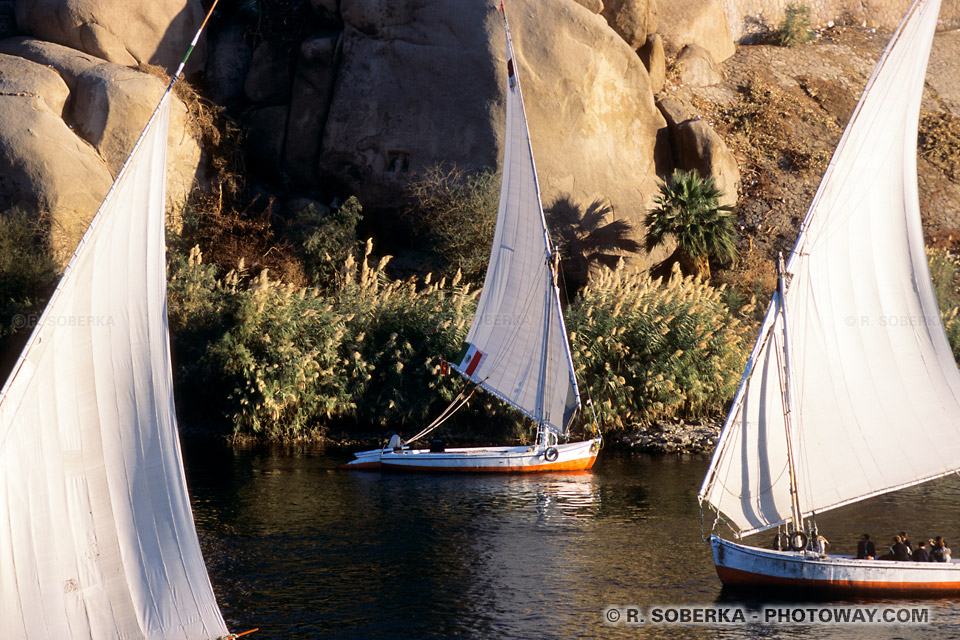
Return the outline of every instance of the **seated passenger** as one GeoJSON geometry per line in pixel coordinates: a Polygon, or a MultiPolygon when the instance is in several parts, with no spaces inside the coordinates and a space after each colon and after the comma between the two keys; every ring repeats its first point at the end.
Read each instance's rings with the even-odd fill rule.
{"type": "Polygon", "coordinates": [[[918,543],[918,548],[913,551],[911,557],[914,562],[930,562],[931,558],[930,554],[926,546],[926,542],[922,541],[918,543]]]}
{"type": "Polygon", "coordinates": [[[903,542],[903,538],[899,535],[894,537],[894,541],[889,550],[889,554],[884,558],[887,559],[897,561],[909,561],[911,557],[909,549],[903,542]]]}

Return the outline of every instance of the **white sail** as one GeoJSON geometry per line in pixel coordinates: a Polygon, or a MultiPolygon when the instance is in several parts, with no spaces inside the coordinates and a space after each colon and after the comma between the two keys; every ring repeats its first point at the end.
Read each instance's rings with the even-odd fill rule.
{"type": "Polygon", "coordinates": [[[174,408],[166,308],[164,225],[164,191],[169,98],[167,94],[88,230],[0,396],[0,623],[3,637],[52,640],[86,638],[212,639],[228,633],[208,578],[194,526],[181,459],[174,408]]]}
{"type": "MultiPolygon", "coordinates": [[[[941,323],[927,264],[920,217],[916,173],[916,136],[926,67],[939,12],[940,0],[917,0],[878,65],[826,173],[786,268],[790,282],[786,297],[792,354],[793,414],[800,506],[805,516],[941,476],[960,468],[960,377],[941,323]]],[[[783,523],[792,517],[784,424],[781,314],[775,297],[699,496],[745,534],[783,523]]]]}
{"type": "Polygon", "coordinates": [[[546,228],[510,33],[506,28],[507,60],[506,122],[502,181],[497,223],[489,264],[474,320],[468,334],[465,350],[453,365],[455,369],[538,422],[564,433],[579,405],[579,396],[551,262],[553,256],[546,228]]]}

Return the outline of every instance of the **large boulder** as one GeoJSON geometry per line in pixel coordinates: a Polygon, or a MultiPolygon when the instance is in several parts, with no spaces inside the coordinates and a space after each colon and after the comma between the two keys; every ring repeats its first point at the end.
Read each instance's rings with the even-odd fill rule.
{"type": "Polygon", "coordinates": [[[656,0],[605,0],[600,14],[604,17],[610,26],[617,33],[635,50],[641,47],[646,43],[647,35],[657,30],[657,5],[656,0]]]}
{"type": "Polygon", "coordinates": [[[655,94],[660,92],[664,88],[666,75],[666,67],[665,52],[662,37],[658,34],[651,34],[647,39],[646,43],[638,50],[638,54],[643,62],[648,71],[650,78],[652,92],[655,94]]]}
{"type": "Polygon", "coordinates": [[[231,107],[243,100],[245,80],[249,71],[252,59],[252,50],[245,37],[245,29],[241,24],[210,25],[207,52],[207,62],[204,71],[204,83],[207,95],[214,103],[231,107]]]}
{"type": "Polygon", "coordinates": [[[572,0],[595,14],[602,15],[612,29],[618,34],[634,49],[638,49],[646,43],[648,35],[657,29],[657,17],[656,0],[572,0]]]}
{"type": "Polygon", "coordinates": [[[71,130],[63,119],[70,92],[66,84],[56,71],[23,59],[0,53],[0,211],[16,206],[28,211],[49,213],[54,253],[59,260],[65,260],[112,182],[112,177],[106,164],[91,146],[71,130]]]}
{"type": "Polygon", "coordinates": [[[708,86],[720,83],[723,79],[722,71],[712,58],[709,51],[695,44],[687,44],[676,57],[676,65],[679,70],[679,79],[682,84],[696,86],[708,86]]]}
{"type": "Polygon", "coordinates": [[[703,178],[713,177],[716,186],[724,193],[719,203],[732,206],[737,203],[741,177],[735,156],[719,136],[707,122],[699,118],[688,105],[669,97],[662,97],[656,104],[665,117],[670,135],[670,143],[676,168],[688,171],[695,171],[703,178]]]}
{"type": "MultiPolygon", "coordinates": [[[[610,203],[615,218],[627,218],[639,224],[656,190],[657,136],[665,122],[655,106],[649,75],[638,55],[600,19],[571,2],[538,0],[524,3],[525,10],[511,22],[532,142],[545,206],[566,194],[584,206],[599,199],[610,203]]],[[[503,47],[495,37],[490,44],[501,61],[503,47]]],[[[500,63],[500,73],[504,72],[505,62],[500,63]]],[[[498,113],[498,130],[503,116],[498,113]]]]}
{"type": "MultiPolygon", "coordinates": [[[[324,132],[319,164],[320,174],[340,179],[370,207],[395,206],[404,185],[434,163],[451,162],[466,170],[498,166],[503,146],[505,59],[502,17],[487,5],[414,0],[400,4],[386,0],[344,0],[341,7],[344,22],[343,55],[324,132]]],[[[544,203],[566,196],[585,206],[599,198],[612,204],[615,216],[640,220],[656,186],[654,161],[657,133],[665,124],[655,107],[648,74],[636,53],[597,15],[568,0],[514,0],[508,11],[544,203]]]]}
{"type": "MultiPolygon", "coordinates": [[[[67,46],[111,62],[129,66],[145,63],[163,66],[171,74],[183,57],[205,14],[200,0],[21,0],[16,3],[16,22],[21,32],[39,39],[67,46]]],[[[202,45],[192,55],[187,69],[187,73],[202,68],[204,61],[204,49],[202,45]]]]}
{"type": "Polygon", "coordinates": [[[657,32],[662,35],[668,55],[675,55],[688,44],[696,44],[710,52],[712,59],[719,63],[733,55],[735,51],[734,40],[722,0],[676,0],[659,4],[658,11],[659,18],[657,32]]]}
{"type": "MultiPolygon", "coordinates": [[[[3,91],[4,104],[0,107],[0,155],[4,158],[0,172],[0,209],[17,204],[31,211],[46,212],[52,216],[55,243],[69,254],[128,156],[167,84],[166,80],[58,45],[27,38],[13,38],[0,41],[0,78],[9,85],[3,91]]],[[[172,101],[168,154],[168,202],[172,207],[183,201],[194,185],[201,155],[197,141],[188,132],[186,106],[176,98],[172,101]]]]}
{"type": "Polygon", "coordinates": [[[289,103],[295,59],[284,42],[268,40],[260,44],[253,52],[248,72],[244,84],[244,90],[247,96],[253,103],[261,105],[276,105],[289,103]]]}
{"type": "Polygon", "coordinates": [[[425,0],[343,0],[340,11],[345,25],[342,36],[342,58],[324,127],[318,163],[319,176],[344,183],[348,191],[359,195],[366,208],[396,206],[398,195],[416,174],[437,163],[448,162],[469,170],[496,166],[499,146],[496,119],[499,111],[496,69],[490,50],[491,35],[499,26],[502,50],[502,22],[485,3],[450,3],[425,0]]]}
{"type": "Polygon", "coordinates": [[[332,98],[340,55],[341,31],[328,31],[305,39],[301,44],[292,90],[284,154],[285,167],[288,174],[297,182],[304,184],[315,180],[319,163],[319,147],[332,98]]]}

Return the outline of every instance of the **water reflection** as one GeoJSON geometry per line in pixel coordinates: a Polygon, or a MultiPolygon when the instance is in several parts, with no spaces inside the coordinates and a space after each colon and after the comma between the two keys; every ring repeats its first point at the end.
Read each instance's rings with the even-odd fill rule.
{"type": "MultiPolygon", "coordinates": [[[[932,608],[929,627],[810,627],[751,625],[734,628],[658,626],[629,627],[604,625],[600,615],[609,605],[733,605],[759,608],[770,602],[770,595],[721,591],[707,545],[702,541],[696,494],[707,465],[706,458],[654,458],[605,452],[592,474],[522,476],[361,474],[336,471],[340,459],[309,451],[294,453],[205,451],[189,448],[188,468],[197,525],[215,589],[231,630],[261,627],[256,640],[280,638],[715,638],[938,637],[950,630],[960,633],[960,613],[952,601],[917,601],[932,608]]],[[[833,542],[832,551],[849,551],[864,530],[883,541],[888,533],[906,529],[915,540],[941,534],[960,548],[955,508],[960,482],[954,478],[820,516],[821,531],[833,542]]]]}

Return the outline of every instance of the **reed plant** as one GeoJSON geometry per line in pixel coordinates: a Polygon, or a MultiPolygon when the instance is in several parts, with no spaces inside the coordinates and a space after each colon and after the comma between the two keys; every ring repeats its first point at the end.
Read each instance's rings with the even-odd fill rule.
{"type": "MultiPolygon", "coordinates": [[[[170,324],[174,331],[178,394],[189,414],[215,407],[225,419],[234,437],[279,440],[320,437],[329,428],[420,427],[437,415],[466,383],[458,375],[440,376],[442,358],[452,358],[465,338],[476,306],[477,290],[463,282],[458,273],[452,279],[392,281],[384,271],[390,258],[374,259],[369,241],[358,261],[350,254],[340,267],[336,287],[323,292],[313,288],[298,288],[272,279],[268,271],[250,279],[241,266],[220,278],[195,249],[184,259],[170,260],[170,324]]],[[[735,390],[752,330],[741,318],[750,318],[749,304],[733,314],[724,303],[724,291],[678,272],[667,282],[619,269],[600,274],[566,313],[574,357],[585,396],[596,402],[604,429],[624,428],[641,423],[719,416],[735,390]]],[[[525,437],[524,421],[504,404],[481,392],[457,418],[458,427],[496,437],[525,437]]]]}
{"type": "Polygon", "coordinates": [[[317,437],[333,423],[397,424],[425,419],[438,403],[451,399],[458,383],[438,377],[440,356],[455,354],[466,333],[476,303],[475,294],[457,280],[418,284],[391,280],[383,273],[389,257],[371,265],[372,244],[368,242],[360,264],[349,254],[341,266],[336,289],[324,293],[315,288],[300,288],[272,279],[268,271],[248,280],[241,265],[217,280],[215,268],[203,263],[199,250],[194,249],[186,259],[172,259],[169,279],[170,323],[173,329],[179,397],[191,414],[211,405],[210,397],[224,400],[212,403],[229,422],[234,436],[278,440],[317,437]]]}
{"type": "Polygon", "coordinates": [[[600,412],[600,422],[606,428],[625,428],[633,425],[719,417],[734,393],[745,362],[754,326],[740,319],[750,317],[752,310],[747,304],[734,316],[723,301],[723,290],[694,277],[683,277],[676,266],[668,282],[641,274],[628,272],[621,268],[613,272],[604,272],[584,289],[578,302],[567,314],[573,354],[584,395],[592,399],[600,412]]]}

